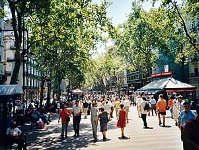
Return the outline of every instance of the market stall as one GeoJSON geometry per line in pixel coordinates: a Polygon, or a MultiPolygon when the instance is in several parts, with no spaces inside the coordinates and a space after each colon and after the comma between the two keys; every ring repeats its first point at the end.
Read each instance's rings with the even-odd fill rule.
{"type": "Polygon", "coordinates": [[[184,98],[192,99],[190,100],[192,101],[196,101],[196,87],[188,84],[186,83],[181,82],[171,77],[167,77],[169,78],[156,79],[144,86],[136,91],[136,93],[143,93],[143,92],[147,94],[154,94],[156,95],[162,93],[165,95],[180,95],[180,94],[184,96],[184,98]]]}

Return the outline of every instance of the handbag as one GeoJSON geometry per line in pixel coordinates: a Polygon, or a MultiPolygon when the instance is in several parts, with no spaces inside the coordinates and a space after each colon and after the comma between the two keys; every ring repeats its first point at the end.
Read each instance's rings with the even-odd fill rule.
{"type": "Polygon", "coordinates": [[[66,121],[70,122],[68,121],[70,121],[70,117],[68,115],[66,118],[66,121]]]}
{"type": "Polygon", "coordinates": [[[66,121],[69,122],[70,121],[70,117],[68,116],[66,116],[65,112],[64,114],[66,118],[66,121]]]}

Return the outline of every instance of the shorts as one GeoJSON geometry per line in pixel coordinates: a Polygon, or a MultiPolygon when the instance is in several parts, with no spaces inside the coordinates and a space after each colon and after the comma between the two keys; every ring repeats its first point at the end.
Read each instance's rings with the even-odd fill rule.
{"type": "Polygon", "coordinates": [[[166,112],[158,112],[158,114],[165,115],[166,115],[166,112]]]}

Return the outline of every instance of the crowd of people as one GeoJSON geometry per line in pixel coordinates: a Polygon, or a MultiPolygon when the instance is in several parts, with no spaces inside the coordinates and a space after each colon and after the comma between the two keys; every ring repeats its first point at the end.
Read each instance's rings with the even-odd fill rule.
{"type": "MultiPolygon", "coordinates": [[[[124,129],[129,121],[129,109],[131,105],[135,103],[136,107],[137,107],[138,117],[142,119],[144,129],[153,129],[153,127],[148,126],[147,121],[147,116],[157,116],[157,123],[159,126],[166,127],[166,113],[170,112],[170,116],[174,121],[174,122],[179,128],[181,133],[181,137],[183,144],[184,150],[197,150],[199,147],[199,116],[198,118],[199,110],[199,106],[197,106],[197,114],[190,109],[191,105],[188,100],[184,100],[182,95],[178,95],[177,97],[171,96],[166,101],[163,94],[159,94],[156,100],[153,95],[147,95],[143,93],[139,95],[135,95],[133,102],[128,96],[118,97],[101,97],[103,98],[95,97],[85,97],[81,100],[75,100],[71,109],[67,108],[69,107],[66,103],[62,103],[60,107],[58,122],[62,124],[61,133],[61,138],[67,138],[67,131],[70,120],[72,120],[74,132],[74,137],[79,137],[80,133],[82,115],[85,120],[87,119],[89,114],[90,116],[94,141],[94,142],[98,142],[98,127],[102,135],[102,140],[105,141],[107,140],[107,126],[109,122],[114,116],[117,121],[116,127],[120,128],[121,136],[122,140],[126,138],[124,129]]],[[[48,116],[44,114],[38,114],[34,108],[32,114],[38,115],[46,124],[45,120],[48,121],[48,116]]],[[[23,147],[23,145],[19,142],[19,146],[23,147]]]]}
{"type": "Polygon", "coordinates": [[[143,93],[137,97],[136,101],[138,113],[138,116],[142,118],[144,126],[144,128],[152,129],[152,127],[148,127],[146,119],[147,113],[150,117],[151,112],[153,116],[154,115],[153,110],[158,117],[159,125],[161,125],[165,128],[165,116],[167,111],[165,110],[169,110],[171,117],[174,121],[176,126],[178,126],[180,130],[181,134],[181,138],[183,143],[183,149],[186,150],[198,150],[199,148],[199,105],[197,105],[196,109],[196,113],[195,113],[190,109],[191,107],[190,101],[186,99],[184,101],[182,95],[180,95],[175,98],[174,96],[170,96],[168,102],[165,100],[163,94],[159,94],[159,97],[157,101],[156,100],[155,101],[153,96],[146,95],[143,93]],[[148,102],[150,105],[150,107],[146,109],[145,108],[148,102]]]}
{"type": "MultiPolygon", "coordinates": [[[[157,101],[153,95],[145,95],[143,92],[141,95],[137,95],[135,99],[138,112],[138,116],[143,120],[143,129],[153,129],[153,127],[148,126],[147,121],[147,116],[153,115],[152,116],[156,115],[159,126],[166,127],[166,114],[168,109],[170,113],[169,114],[179,128],[181,133],[181,137],[183,144],[184,150],[196,150],[199,145],[199,139],[198,132],[196,135],[196,132],[199,126],[198,117],[197,117],[199,106],[197,106],[197,114],[190,110],[191,106],[190,101],[184,100],[182,95],[180,95],[175,98],[174,96],[170,96],[168,101],[164,99],[164,95],[159,93],[157,101]],[[196,137],[193,140],[192,136],[196,137]],[[192,149],[189,148],[192,147],[192,149]]],[[[130,101],[128,96],[123,96],[125,97],[113,99],[109,98],[105,98],[104,100],[99,100],[93,99],[92,101],[86,97],[83,101],[75,101],[75,104],[72,109],[70,113],[68,112],[67,116],[73,115],[73,127],[75,132],[74,137],[79,136],[79,131],[81,118],[81,114],[84,114],[84,118],[87,119],[87,113],[89,112],[91,120],[94,141],[97,142],[97,129],[99,123],[100,129],[101,134],[102,132],[102,137],[103,141],[106,141],[107,137],[106,133],[107,129],[107,125],[113,116],[114,112],[117,120],[116,127],[121,128],[121,138],[126,138],[124,130],[129,119],[128,115],[129,109],[133,101],[130,101]]],[[[65,114],[64,116],[62,113],[63,110],[68,111],[65,105],[66,110],[64,109],[60,112],[60,118],[63,118],[62,125],[62,131],[61,135],[62,137],[65,131],[65,135],[67,135],[67,127],[63,131],[63,123],[69,123],[64,121],[65,114]]]]}
{"type": "Polygon", "coordinates": [[[88,98],[86,98],[82,101],[76,100],[74,105],[72,108],[71,113],[68,108],[67,110],[67,105],[64,105],[61,111],[60,110],[60,115],[58,121],[59,124],[61,118],[62,127],[61,138],[64,138],[64,133],[66,138],[67,136],[67,126],[69,122],[69,121],[66,120],[66,116],[67,117],[73,116],[73,123],[74,133],[75,131],[74,137],[78,137],[79,135],[79,130],[80,126],[81,116],[83,114],[85,119],[87,119],[88,112],[91,116],[91,122],[93,134],[94,141],[97,142],[97,133],[98,123],[100,128],[100,132],[102,133],[102,137],[103,141],[106,141],[107,139],[106,135],[107,127],[108,122],[113,118],[113,114],[115,115],[117,119],[118,121],[116,125],[119,128],[121,128],[121,138],[127,138],[124,134],[124,128],[126,127],[126,123],[128,123],[128,114],[131,103],[131,102],[127,96],[126,97],[122,97],[122,99],[117,99],[105,98],[102,100],[98,100],[94,98],[92,101],[88,98]],[[115,110],[115,114],[114,113],[115,110]]]}

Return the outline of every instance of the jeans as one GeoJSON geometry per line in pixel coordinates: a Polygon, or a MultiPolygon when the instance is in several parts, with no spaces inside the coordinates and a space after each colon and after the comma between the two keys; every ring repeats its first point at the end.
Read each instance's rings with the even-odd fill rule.
{"type": "Polygon", "coordinates": [[[79,136],[79,126],[81,119],[81,115],[79,116],[75,116],[73,119],[73,126],[75,133],[76,136],[79,136]]]}
{"type": "Polygon", "coordinates": [[[67,137],[67,133],[68,121],[66,124],[62,124],[62,129],[61,136],[64,137],[64,133],[65,133],[65,137],[67,137]]]}

